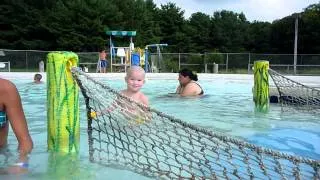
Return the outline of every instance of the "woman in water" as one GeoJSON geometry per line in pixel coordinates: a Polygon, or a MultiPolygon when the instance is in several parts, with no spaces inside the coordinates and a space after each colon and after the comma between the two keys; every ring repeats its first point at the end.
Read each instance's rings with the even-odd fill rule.
{"type": "Polygon", "coordinates": [[[191,70],[187,69],[183,69],[179,71],[179,78],[178,76],[179,85],[176,90],[176,93],[180,95],[181,96],[196,96],[203,95],[204,93],[204,92],[200,85],[197,83],[198,79],[197,74],[193,73],[191,70]]]}

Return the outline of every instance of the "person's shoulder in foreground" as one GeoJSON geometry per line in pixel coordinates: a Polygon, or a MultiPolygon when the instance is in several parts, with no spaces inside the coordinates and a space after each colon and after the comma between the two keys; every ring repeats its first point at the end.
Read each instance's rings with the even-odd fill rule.
{"type": "Polygon", "coordinates": [[[188,69],[183,69],[179,71],[179,76],[178,78],[179,84],[175,92],[181,96],[196,96],[203,95],[204,93],[203,89],[197,81],[198,81],[198,77],[196,73],[188,69]]]}

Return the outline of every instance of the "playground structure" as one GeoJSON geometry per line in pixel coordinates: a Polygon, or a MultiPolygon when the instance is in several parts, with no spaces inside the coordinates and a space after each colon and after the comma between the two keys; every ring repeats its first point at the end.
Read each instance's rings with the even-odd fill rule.
{"type": "Polygon", "coordinates": [[[126,72],[127,67],[129,67],[133,65],[138,66],[142,66],[145,70],[147,72],[160,72],[161,68],[157,68],[160,67],[160,63],[162,60],[161,50],[160,50],[162,46],[168,46],[168,44],[154,44],[146,45],[144,50],[139,48],[135,48],[134,46],[133,39],[136,35],[136,31],[107,31],[106,34],[109,35],[110,55],[110,71],[114,73],[117,67],[119,72],[123,71],[126,72]],[[112,36],[117,37],[129,37],[130,41],[129,46],[123,46],[119,47],[115,46],[114,45],[112,41],[112,36]],[[149,48],[156,48],[157,52],[157,60],[156,60],[151,59],[150,62],[148,58],[149,56],[149,48]]]}
{"type": "Polygon", "coordinates": [[[161,47],[166,46],[168,46],[168,44],[149,44],[151,45],[146,45],[145,50],[145,71],[148,72],[160,72],[161,70],[160,65],[161,60],[162,62],[161,47]],[[157,51],[157,55],[158,57],[156,63],[154,59],[153,62],[151,58],[151,65],[149,65],[148,56],[149,52],[148,54],[148,50],[149,48],[153,48],[155,47],[157,51]]]}
{"type": "Polygon", "coordinates": [[[113,68],[117,67],[124,68],[125,73],[128,66],[131,66],[131,62],[130,62],[132,50],[134,49],[134,45],[132,39],[135,35],[136,37],[136,31],[107,31],[106,34],[109,35],[110,55],[110,68],[111,72],[113,72],[113,68]],[[115,47],[112,42],[112,36],[119,37],[130,37],[130,45],[127,47],[115,47]],[[116,56],[119,57],[120,57],[120,62],[117,62],[116,60],[116,56]]]}

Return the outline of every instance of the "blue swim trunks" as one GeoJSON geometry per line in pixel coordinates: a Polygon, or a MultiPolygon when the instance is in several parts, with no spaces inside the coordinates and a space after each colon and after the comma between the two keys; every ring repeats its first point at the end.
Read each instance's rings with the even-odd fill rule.
{"type": "Polygon", "coordinates": [[[100,60],[101,69],[102,68],[106,68],[107,66],[107,61],[105,60],[100,60]]]}
{"type": "Polygon", "coordinates": [[[0,111],[0,128],[5,126],[7,122],[7,120],[6,113],[2,111],[0,111]]]}

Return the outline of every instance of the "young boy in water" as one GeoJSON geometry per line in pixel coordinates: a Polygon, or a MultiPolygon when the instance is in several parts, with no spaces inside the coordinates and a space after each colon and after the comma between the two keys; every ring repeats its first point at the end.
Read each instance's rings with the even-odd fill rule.
{"type": "MultiPolygon", "coordinates": [[[[145,73],[144,69],[139,66],[131,66],[127,71],[126,78],[125,76],[125,81],[127,84],[127,88],[121,91],[120,93],[130,98],[135,101],[144,105],[147,106],[149,105],[148,99],[140,90],[143,86],[145,82],[145,73]]],[[[136,105],[124,103],[121,103],[118,98],[118,103],[122,108],[122,110],[121,110],[128,120],[133,120],[135,124],[140,124],[151,120],[151,114],[147,112],[145,108],[136,106],[136,105]]]]}
{"type": "Polygon", "coordinates": [[[122,90],[121,93],[126,96],[129,97],[137,102],[144,104],[146,106],[148,106],[148,99],[140,90],[143,86],[145,82],[145,73],[144,69],[139,66],[131,66],[127,71],[126,75],[125,80],[127,84],[127,89],[122,90]]]}
{"type": "MultiPolygon", "coordinates": [[[[133,100],[146,106],[150,105],[149,104],[148,99],[140,90],[143,86],[145,82],[145,73],[144,69],[139,66],[133,66],[129,68],[128,69],[125,77],[125,81],[127,85],[127,88],[119,92],[123,95],[133,100]]],[[[121,110],[128,118],[144,116],[145,112],[143,111],[146,109],[137,106],[131,103],[120,97],[117,97],[112,105],[105,110],[98,112],[94,112],[96,111],[91,112],[91,118],[95,118],[100,115],[107,114],[105,113],[111,112],[118,108],[122,109],[121,110]]]]}

